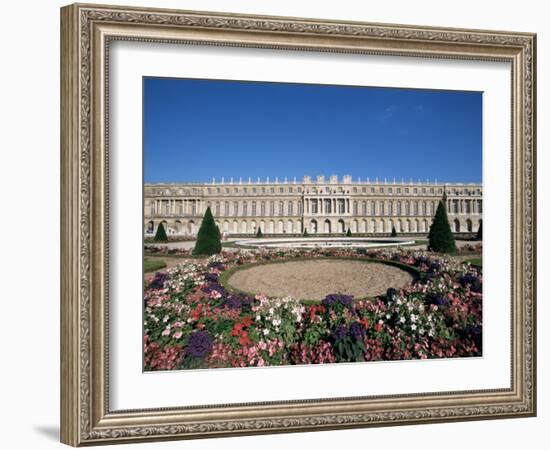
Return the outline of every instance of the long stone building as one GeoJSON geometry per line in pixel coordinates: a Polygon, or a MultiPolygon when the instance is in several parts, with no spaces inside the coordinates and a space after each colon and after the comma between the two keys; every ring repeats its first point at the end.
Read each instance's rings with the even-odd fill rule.
{"type": "Polygon", "coordinates": [[[305,227],[309,234],[340,235],[350,229],[352,233],[370,235],[391,233],[393,226],[398,233],[417,234],[427,234],[439,202],[445,199],[451,228],[456,233],[472,233],[477,231],[482,219],[482,185],[461,183],[446,184],[434,182],[389,182],[353,180],[351,176],[325,178],[321,176],[314,178],[306,176],[300,181],[268,181],[227,181],[203,183],[146,184],[144,190],[144,231],[146,236],[153,235],[161,221],[169,235],[195,236],[206,208],[210,207],[221,232],[229,236],[255,235],[259,227],[265,235],[301,235],[305,227]]]}

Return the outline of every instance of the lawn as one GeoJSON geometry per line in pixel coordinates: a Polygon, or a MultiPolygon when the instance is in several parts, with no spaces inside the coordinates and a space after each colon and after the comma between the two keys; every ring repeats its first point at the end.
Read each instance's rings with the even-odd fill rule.
{"type": "Polygon", "coordinates": [[[474,266],[481,267],[482,267],[482,258],[480,255],[479,257],[475,257],[465,260],[465,262],[468,262],[474,266]]]}
{"type": "Polygon", "coordinates": [[[154,259],[144,258],[144,272],[152,272],[166,267],[166,264],[164,260],[158,259],[154,259]]]}

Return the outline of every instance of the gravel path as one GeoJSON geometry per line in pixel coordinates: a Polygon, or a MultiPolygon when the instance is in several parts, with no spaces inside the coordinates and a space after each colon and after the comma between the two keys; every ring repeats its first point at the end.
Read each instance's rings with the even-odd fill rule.
{"type": "Polygon", "coordinates": [[[400,288],[412,282],[413,278],[408,272],[386,264],[344,260],[312,260],[310,261],[294,261],[261,265],[237,271],[228,280],[230,285],[245,292],[261,293],[271,297],[291,296],[295,298],[313,300],[319,300],[332,293],[343,293],[359,298],[378,295],[386,292],[389,287],[400,288]]]}

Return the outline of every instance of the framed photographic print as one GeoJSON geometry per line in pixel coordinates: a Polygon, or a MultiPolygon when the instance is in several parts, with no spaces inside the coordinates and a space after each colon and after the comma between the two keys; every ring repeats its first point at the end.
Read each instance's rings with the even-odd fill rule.
{"type": "Polygon", "coordinates": [[[535,72],[536,36],[529,33],[454,29],[77,4],[61,8],[62,169],[61,440],[71,445],[99,444],[529,416],[536,415],[535,282],[535,72]]]}

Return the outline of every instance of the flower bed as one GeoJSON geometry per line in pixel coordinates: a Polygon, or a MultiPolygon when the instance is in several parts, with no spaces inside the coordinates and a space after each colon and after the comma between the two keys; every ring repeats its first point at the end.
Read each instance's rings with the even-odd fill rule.
{"type": "Polygon", "coordinates": [[[465,263],[455,263],[420,252],[388,251],[365,251],[326,249],[304,250],[290,249],[270,251],[263,250],[216,255],[202,262],[188,260],[164,273],[158,273],[146,279],[144,335],[144,370],[159,370],[304,364],[481,356],[482,310],[482,270],[465,263]],[[337,293],[329,295],[320,302],[305,303],[293,298],[268,298],[260,294],[253,296],[228,290],[219,282],[224,273],[244,265],[299,258],[320,258],[324,257],[361,258],[396,264],[418,273],[417,281],[407,289],[396,290],[390,286],[385,295],[359,300],[337,293]]]}

